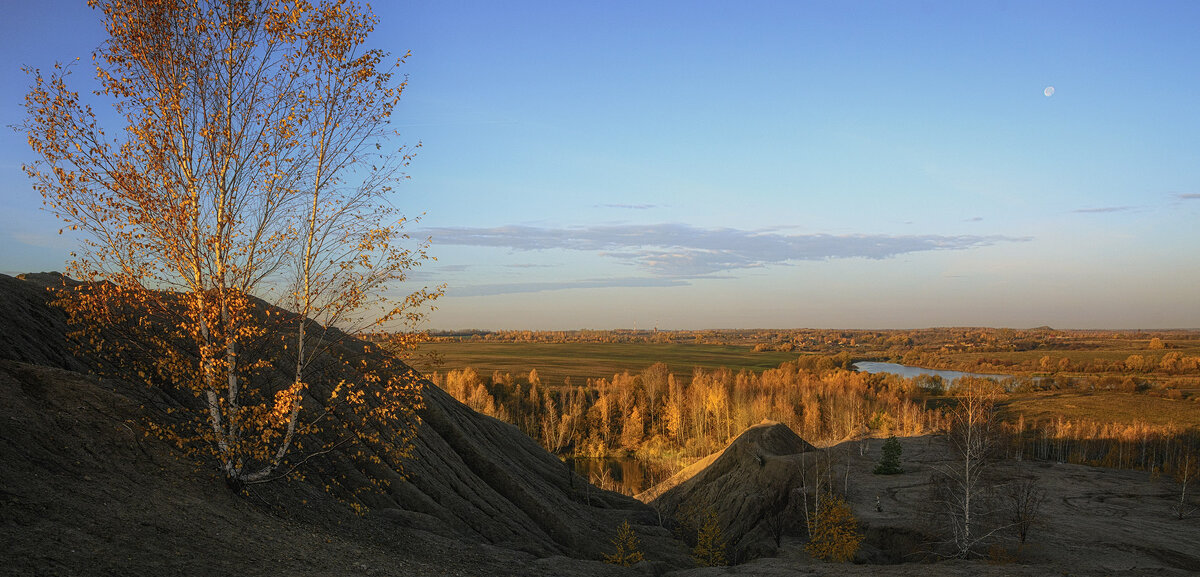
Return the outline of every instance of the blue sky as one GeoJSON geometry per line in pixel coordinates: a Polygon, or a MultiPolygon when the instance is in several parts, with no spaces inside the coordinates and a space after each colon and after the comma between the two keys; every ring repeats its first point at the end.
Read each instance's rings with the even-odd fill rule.
{"type": "MultiPolygon", "coordinates": [[[[596,328],[1038,326],[1069,328],[1200,328],[1200,230],[1200,61],[1200,4],[1193,2],[379,2],[375,45],[412,56],[404,67],[410,83],[394,120],[408,144],[422,143],[394,202],[411,215],[426,213],[414,233],[432,235],[437,262],[423,268],[415,280],[449,285],[430,326],[438,328],[596,328]]],[[[17,68],[87,57],[103,37],[98,17],[81,2],[3,3],[0,125],[18,123],[27,81],[17,68]]],[[[0,273],[60,268],[70,247],[19,169],[30,156],[21,134],[0,132],[0,273]]]]}

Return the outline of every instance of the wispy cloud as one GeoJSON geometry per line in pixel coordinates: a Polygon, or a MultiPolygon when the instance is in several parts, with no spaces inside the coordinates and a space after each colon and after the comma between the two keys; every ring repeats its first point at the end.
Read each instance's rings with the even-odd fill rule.
{"type": "Polygon", "coordinates": [[[606,279],[589,279],[569,281],[560,281],[487,284],[457,287],[450,287],[447,291],[447,296],[456,297],[472,297],[522,293],[530,293],[574,289],[670,287],[689,285],[687,281],[680,279],[645,277],[625,277],[606,279]]]}
{"type": "Polygon", "coordinates": [[[1113,206],[1111,207],[1083,208],[1074,210],[1073,213],[1087,214],[1124,212],[1133,210],[1137,208],[1133,206],[1113,206]]]}
{"type": "Polygon", "coordinates": [[[516,250],[535,250],[558,249],[588,251],[636,265],[657,276],[679,278],[702,276],[725,271],[783,264],[790,262],[848,258],[882,259],[908,253],[937,250],[961,250],[1007,242],[1028,241],[1029,237],[958,235],[844,235],[812,234],[790,235],[767,231],[751,231],[725,228],[707,229],[681,224],[656,224],[652,225],[622,225],[558,228],[511,226],[488,228],[433,228],[426,231],[436,244],[510,248],[516,250]]]}
{"type": "Polygon", "coordinates": [[[616,208],[620,209],[643,210],[658,208],[658,205],[652,204],[596,204],[594,208],[616,208]]]}
{"type": "Polygon", "coordinates": [[[507,264],[502,266],[508,268],[525,269],[542,268],[554,268],[558,265],[548,264],[522,263],[515,264],[507,264]]]}
{"type": "Polygon", "coordinates": [[[1177,195],[1178,198],[1184,200],[1200,200],[1200,193],[1182,193],[1177,195]]]}
{"type": "Polygon", "coordinates": [[[454,265],[435,265],[416,268],[408,272],[405,277],[407,281],[417,283],[443,282],[447,276],[453,276],[470,271],[474,266],[467,264],[456,264],[454,265]]]}

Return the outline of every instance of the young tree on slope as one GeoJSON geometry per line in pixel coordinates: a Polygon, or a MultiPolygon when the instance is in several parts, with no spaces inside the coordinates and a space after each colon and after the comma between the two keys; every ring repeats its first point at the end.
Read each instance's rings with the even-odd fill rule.
{"type": "Polygon", "coordinates": [[[864,537],[859,528],[858,522],[849,505],[840,496],[830,493],[824,500],[825,505],[817,515],[811,538],[805,549],[815,557],[826,561],[839,562],[847,562],[853,559],[864,537]]]}
{"type": "Polygon", "coordinates": [[[699,519],[701,523],[697,529],[697,543],[693,550],[693,558],[699,566],[710,567],[725,566],[727,563],[725,553],[726,544],[722,535],[719,516],[714,508],[707,506],[699,519]]]}
{"type": "Polygon", "coordinates": [[[881,450],[882,454],[880,461],[873,471],[874,474],[890,475],[902,473],[903,469],[899,466],[902,453],[902,447],[897,438],[893,434],[884,443],[881,450]]]}
{"type": "Polygon", "coordinates": [[[1200,449],[1197,445],[1197,435],[1190,431],[1183,435],[1180,443],[1179,452],[1174,465],[1174,479],[1178,482],[1179,492],[1179,502],[1173,506],[1177,519],[1181,520],[1192,515],[1197,511],[1198,507],[1190,503],[1188,499],[1188,489],[1200,476],[1200,449]]]}
{"type": "Polygon", "coordinates": [[[972,555],[978,545],[989,539],[999,527],[990,524],[994,504],[989,485],[985,476],[995,455],[999,432],[995,417],[995,384],[989,380],[966,377],[959,380],[954,392],[956,403],[949,413],[950,429],[947,435],[951,451],[951,460],[935,467],[934,479],[935,505],[950,531],[950,543],[954,556],[964,558],[972,555]]]}
{"type": "Polygon", "coordinates": [[[1046,498],[1046,493],[1038,484],[1038,479],[1034,476],[1027,476],[1010,482],[1006,492],[1006,501],[1009,519],[1016,532],[1020,544],[1024,545],[1033,526],[1038,523],[1041,513],[1041,508],[1046,498]]]}
{"type": "Polygon", "coordinates": [[[97,114],[67,84],[70,68],[57,65],[49,75],[29,69],[35,83],[26,97],[25,131],[38,160],[25,168],[48,207],[85,241],[67,270],[90,283],[62,299],[74,319],[121,327],[131,342],[92,342],[96,352],[126,363],[134,353],[145,362],[136,371],[149,382],[179,387],[202,400],[193,421],[202,430],[169,430],[179,442],[199,441],[215,456],[227,481],[234,487],[271,480],[309,455],[357,441],[382,441],[382,429],[395,434],[390,452],[404,454],[420,395],[413,379],[398,372],[357,371],[356,377],[324,382],[316,364],[349,332],[396,323],[416,324],[441,289],[420,288],[393,301],[389,293],[427,258],[428,241],[409,244],[404,219],[389,202],[391,188],[410,158],[405,149],[392,152],[388,122],[404,87],[386,53],[363,46],[376,21],[369,10],[346,1],[266,0],[95,0],[89,3],[103,13],[109,37],[93,56],[100,88],[94,95],[109,98],[126,125],[117,139],[101,128],[97,114]],[[292,314],[273,318],[255,299],[274,301],[292,314]],[[300,438],[341,426],[322,441],[305,444],[300,438]],[[283,328],[287,358],[280,358],[278,342],[283,328]]]}

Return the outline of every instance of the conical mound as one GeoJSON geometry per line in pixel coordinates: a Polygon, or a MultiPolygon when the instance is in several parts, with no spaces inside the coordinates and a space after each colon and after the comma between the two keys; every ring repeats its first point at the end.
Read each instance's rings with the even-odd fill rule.
{"type": "Polygon", "coordinates": [[[770,553],[774,548],[770,525],[773,516],[784,512],[790,490],[800,486],[806,453],[816,449],[787,426],[777,422],[765,421],[747,429],[723,450],[700,460],[662,483],[638,495],[638,499],[648,503],[666,517],[675,518],[687,526],[709,511],[716,513],[732,559],[740,561],[770,553]]]}

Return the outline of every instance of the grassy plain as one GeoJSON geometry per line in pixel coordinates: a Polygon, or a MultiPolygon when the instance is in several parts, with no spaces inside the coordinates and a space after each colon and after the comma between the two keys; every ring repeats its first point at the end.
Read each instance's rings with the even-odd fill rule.
{"type": "Polygon", "coordinates": [[[1189,342],[1168,350],[1154,350],[1126,341],[1104,343],[1104,348],[1086,349],[1079,350],[1071,349],[1041,349],[1025,351],[981,352],[962,352],[942,353],[948,358],[960,363],[969,364],[997,359],[1020,364],[1035,363],[1045,356],[1049,356],[1055,360],[1066,357],[1073,363],[1086,363],[1094,359],[1103,360],[1107,362],[1123,361],[1131,355],[1150,355],[1159,357],[1168,352],[1176,352],[1183,356],[1200,356],[1200,343],[1189,342]]]}
{"type": "Polygon", "coordinates": [[[1197,398],[1171,399],[1153,395],[1113,391],[1042,391],[1012,394],[997,404],[1000,414],[1007,420],[1014,420],[1022,414],[1028,422],[1050,420],[1060,416],[1073,421],[1085,420],[1123,424],[1144,423],[1151,425],[1176,425],[1200,428],[1200,402],[1197,398]]]}
{"type": "Polygon", "coordinates": [[[588,378],[608,378],[625,371],[636,373],[657,362],[664,362],[677,377],[690,376],[694,367],[709,369],[724,367],[737,371],[744,369],[759,371],[776,367],[784,362],[796,359],[799,354],[779,351],[754,352],[751,346],[680,343],[533,343],[452,341],[424,343],[409,361],[416,369],[426,373],[471,367],[486,377],[497,371],[523,377],[532,369],[537,369],[541,381],[548,386],[561,385],[568,376],[575,385],[585,385],[588,378]]]}
{"type": "MultiPolygon", "coordinates": [[[[724,345],[685,343],[559,343],[445,341],[423,344],[409,362],[424,373],[472,367],[486,378],[496,370],[524,380],[530,369],[537,369],[543,383],[550,386],[560,386],[568,376],[574,385],[586,385],[587,379],[608,378],[625,371],[636,374],[655,362],[664,362],[677,377],[688,378],[694,367],[760,371],[775,367],[804,353],[769,351],[755,352],[750,345],[724,345]]],[[[1023,414],[1027,421],[1042,421],[1059,416],[1073,420],[1090,420],[1128,424],[1136,421],[1154,425],[1175,424],[1200,428],[1200,396],[1191,391],[1181,400],[1146,394],[1115,391],[1067,391],[1013,392],[1000,403],[1001,415],[1012,420],[1023,414]]],[[[953,358],[1002,358],[1025,361],[1047,355],[1055,357],[1067,356],[1081,363],[1093,358],[1120,360],[1131,354],[1146,353],[1146,348],[1125,340],[1099,342],[1093,350],[1049,350],[987,353],[951,353],[953,358]]],[[[1198,355],[1195,341],[1175,344],[1174,350],[1198,355]]]]}

